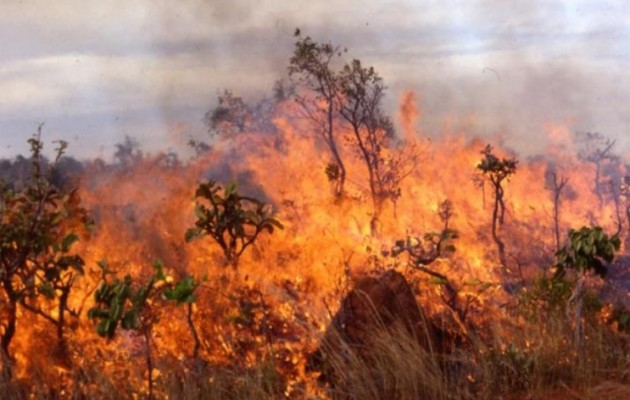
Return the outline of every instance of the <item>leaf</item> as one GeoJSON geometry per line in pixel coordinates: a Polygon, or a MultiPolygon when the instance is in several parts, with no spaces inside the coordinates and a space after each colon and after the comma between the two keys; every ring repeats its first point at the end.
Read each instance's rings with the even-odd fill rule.
{"type": "Polygon", "coordinates": [[[202,205],[198,204],[197,205],[195,208],[195,215],[198,219],[202,220],[206,219],[206,209],[202,205]]]}
{"type": "Polygon", "coordinates": [[[135,310],[130,310],[124,314],[122,321],[122,325],[123,329],[128,330],[133,330],[138,328],[139,324],[137,318],[137,311],[135,310]]]}
{"type": "Polygon", "coordinates": [[[109,319],[104,319],[98,324],[96,329],[98,334],[103,337],[106,337],[111,338],[115,334],[116,326],[117,328],[117,324],[116,322],[109,319]]]}
{"type": "Polygon", "coordinates": [[[61,243],[61,250],[63,253],[67,253],[70,249],[74,243],[75,243],[79,240],[79,236],[74,233],[70,233],[64,237],[61,243]]]}
{"type": "Polygon", "coordinates": [[[54,299],[56,294],[54,289],[52,285],[48,282],[42,282],[39,286],[38,288],[40,293],[44,295],[47,298],[51,300],[54,299]]]}
{"type": "Polygon", "coordinates": [[[201,229],[199,228],[190,228],[186,231],[185,236],[185,240],[186,242],[190,242],[197,238],[198,238],[203,235],[201,229]]]}
{"type": "Polygon", "coordinates": [[[437,285],[442,285],[447,283],[447,280],[443,278],[437,277],[432,276],[429,280],[429,283],[437,285]]]}
{"type": "Polygon", "coordinates": [[[164,272],[164,268],[162,263],[161,260],[154,260],[153,265],[154,271],[155,269],[154,278],[156,280],[165,280],[166,278],[164,272]]]}
{"type": "Polygon", "coordinates": [[[456,247],[454,245],[450,244],[444,247],[444,250],[447,252],[451,252],[451,253],[456,251],[456,247]]]}

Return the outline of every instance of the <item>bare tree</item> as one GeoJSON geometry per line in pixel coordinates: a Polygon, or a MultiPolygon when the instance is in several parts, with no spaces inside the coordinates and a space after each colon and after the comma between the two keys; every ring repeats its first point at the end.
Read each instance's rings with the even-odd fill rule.
{"type": "Polygon", "coordinates": [[[582,135],[583,147],[578,154],[579,158],[589,163],[593,164],[595,173],[594,186],[594,191],[598,198],[601,208],[603,205],[603,188],[602,177],[604,174],[604,167],[609,163],[614,163],[618,161],[618,157],[611,152],[615,145],[616,141],[597,132],[587,132],[582,135]]]}
{"type": "Polygon", "coordinates": [[[563,176],[559,178],[556,172],[551,171],[548,175],[550,179],[550,186],[547,188],[552,192],[553,206],[554,234],[556,245],[556,252],[560,250],[560,229],[559,224],[560,202],[561,195],[563,190],[568,183],[569,179],[563,176]]]}

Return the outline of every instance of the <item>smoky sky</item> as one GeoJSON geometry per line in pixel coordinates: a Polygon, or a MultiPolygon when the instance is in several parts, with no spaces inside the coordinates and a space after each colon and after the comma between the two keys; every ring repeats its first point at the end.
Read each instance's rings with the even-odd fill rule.
{"type": "Polygon", "coordinates": [[[216,104],[216,93],[227,88],[250,100],[269,93],[274,81],[285,76],[296,26],[318,41],[330,41],[348,48],[347,54],[375,67],[388,85],[387,108],[393,113],[402,90],[412,89],[419,95],[422,114],[419,133],[435,138],[448,129],[503,139],[507,145],[521,152],[534,152],[544,145],[544,126],[549,123],[568,123],[573,131],[597,131],[617,139],[621,152],[630,150],[630,77],[630,5],[625,1],[509,1],[489,0],[457,1],[207,1],[61,1],[25,0],[0,3],[0,150],[0,158],[26,152],[26,140],[43,121],[46,140],[63,139],[70,142],[71,153],[80,158],[111,155],[114,146],[127,135],[136,137],[149,152],[177,148],[190,136],[204,138],[202,119],[205,112],[216,104]]]}

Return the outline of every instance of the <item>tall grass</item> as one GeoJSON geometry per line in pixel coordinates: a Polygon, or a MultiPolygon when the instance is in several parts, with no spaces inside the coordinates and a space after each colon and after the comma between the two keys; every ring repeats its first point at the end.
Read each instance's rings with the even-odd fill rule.
{"type": "MultiPolygon", "coordinates": [[[[465,345],[447,354],[438,354],[402,327],[373,326],[360,345],[349,345],[338,336],[323,346],[327,383],[315,384],[317,374],[304,374],[305,381],[288,391],[288,378],[282,375],[271,357],[249,367],[195,363],[165,354],[156,355],[156,364],[161,373],[156,379],[156,398],[163,399],[269,400],[286,398],[288,392],[292,399],[395,400],[542,399],[630,399],[630,336],[594,320],[586,324],[584,348],[579,358],[573,342],[573,326],[563,313],[551,313],[545,318],[529,321],[498,321],[491,333],[471,335],[465,345]]],[[[126,378],[104,367],[103,360],[85,360],[74,363],[70,369],[56,372],[42,363],[12,381],[0,380],[0,398],[10,400],[35,399],[108,399],[145,398],[140,360],[129,360],[126,378]]]]}

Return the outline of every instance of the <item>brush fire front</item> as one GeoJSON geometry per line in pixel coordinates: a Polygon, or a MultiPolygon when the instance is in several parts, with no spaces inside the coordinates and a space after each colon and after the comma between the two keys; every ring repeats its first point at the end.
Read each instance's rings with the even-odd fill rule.
{"type": "Polygon", "coordinates": [[[249,104],[230,92],[222,93],[218,107],[206,116],[212,142],[191,142],[196,155],[185,161],[172,154],[144,154],[132,140],[120,144],[115,162],[85,161],[76,168],[60,154],[50,161],[41,155],[42,136],[32,139],[32,158],[8,162],[32,174],[5,174],[0,200],[0,328],[3,362],[0,389],[9,399],[38,398],[384,399],[560,398],[574,393],[585,398],[605,392],[623,399],[630,385],[628,264],[626,245],[630,230],[627,159],[615,154],[614,142],[597,133],[571,135],[571,126],[549,124],[545,154],[527,158],[448,126],[433,142],[415,132],[420,114],[414,93],[401,95],[398,131],[382,105],[387,88],[375,69],[350,58],[342,48],[297,33],[287,81],[277,84],[274,97],[249,104]]]}

